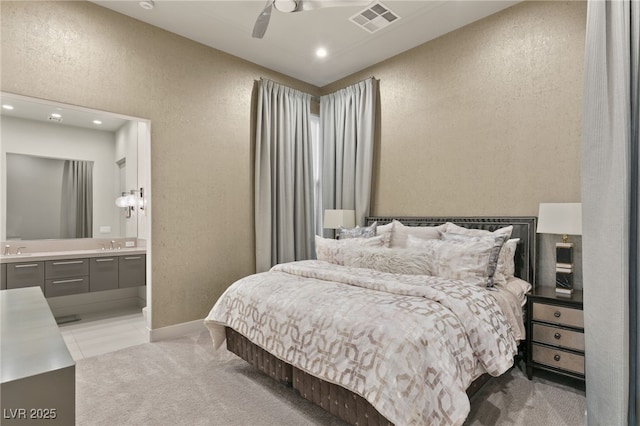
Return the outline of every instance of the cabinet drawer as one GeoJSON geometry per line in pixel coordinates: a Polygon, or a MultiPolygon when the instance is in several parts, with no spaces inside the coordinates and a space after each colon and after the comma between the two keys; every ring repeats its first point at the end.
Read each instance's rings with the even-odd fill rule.
{"type": "Polygon", "coordinates": [[[11,289],[35,286],[40,286],[44,290],[44,262],[26,262],[24,263],[15,263],[7,264],[7,279],[6,283],[7,289],[11,289]]]}
{"type": "Polygon", "coordinates": [[[0,264],[0,290],[2,290],[6,289],[6,264],[0,264]]]}
{"type": "Polygon", "coordinates": [[[45,280],[45,297],[53,297],[70,295],[74,294],[85,293],[89,291],[89,281],[87,276],[82,277],[71,277],[55,279],[49,279],[45,280]]]}
{"type": "Polygon", "coordinates": [[[565,325],[578,328],[584,328],[583,310],[559,306],[545,304],[534,302],[532,315],[534,320],[542,321],[556,324],[565,325]]]}
{"type": "Polygon", "coordinates": [[[142,286],[146,285],[146,255],[131,255],[129,256],[119,256],[119,269],[118,273],[119,277],[119,288],[142,286]]]}
{"type": "Polygon", "coordinates": [[[109,290],[118,288],[118,257],[101,257],[97,258],[90,259],[90,274],[89,287],[90,291],[98,291],[109,290]]]}
{"type": "Polygon", "coordinates": [[[584,352],[585,347],[584,340],[584,334],[580,332],[539,324],[533,324],[533,340],[539,342],[561,347],[568,348],[584,352]]]}
{"type": "Polygon", "coordinates": [[[532,346],[532,358],[534,362],[576,373],[584,375],[584,356],[552,348],[545,347],[534,344],[532,346]]]}
{"type": "Polygon", "coordinates": [[[68,277],[76,277],[89,275],[89,264],[88,259],[71,259],[69,260],[64,260],[46,261],[45,268],[45,279],[52,279],[68,277]]]}

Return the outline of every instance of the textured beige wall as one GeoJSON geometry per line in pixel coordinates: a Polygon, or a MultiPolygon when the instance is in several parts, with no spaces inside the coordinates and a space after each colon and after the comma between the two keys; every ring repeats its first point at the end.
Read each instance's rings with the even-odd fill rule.
{"type": "Polygon", "coordinates": [[[87,2],[2,2],[1,6],[1,90],[9,92],[151,119],[151,139],[153,210],[152,236],[153,328],[204,318],[221,293],[232,281],[255,271],[252,202],[251,114],[253,81],[265,76],[316,95],[319,89],[87,2]]]}
{"type": "MultiPolygon", "coordinates": [[[[1,90],[151,119],[152,127],[153,252],[153,329],[204,317],[216,299],[232,281],[254,271],[251,134],[252,81],[264,76],[314,94],[320,93],[319,89],[86,2],[1,2],[1,90]]],[[[380,133],[373,210],[374,214],[465,215],[536,214],[539,201],[578,201],[580,196],[580,142],[583,47],[586,7],[583,3],[536,2],[519,5],[384,62],[323,89],[324,94],[371,75],[380,79],[380,133]]]]}
{"type": "Polygon", "coordinates": [[[406,52],[323,88],[324,94],[373,75],[380,80],[380,137],[376,160],[372,213],[382,215],[537,215],[539,202],[580,202],[580,158],[584,41],[586,22],[586,2],[524,2],[406,52]]]}

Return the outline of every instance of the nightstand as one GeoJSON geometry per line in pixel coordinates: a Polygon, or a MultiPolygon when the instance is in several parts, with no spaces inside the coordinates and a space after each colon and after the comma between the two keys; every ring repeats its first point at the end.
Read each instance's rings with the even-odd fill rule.
{"type": "Polygon", "coordinates": [[[585,379],[585,355],[584,332],[583,299],[582,290],[575,290],[571,296],[556,295],[555,287],[538,287],[527,295],[527,376],[531,380],[534,368],[546,370],[583,380],[585,379]]]}

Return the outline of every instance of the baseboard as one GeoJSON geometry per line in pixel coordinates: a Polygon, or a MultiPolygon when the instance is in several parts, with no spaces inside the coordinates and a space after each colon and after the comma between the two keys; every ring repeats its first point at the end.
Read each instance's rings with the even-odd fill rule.
{"type": "Polygon", "coordinates": [[[185,335],[197,332],[205,331],[207,330],[204,324],[204,319],[201,319],[192,321],[173,325],[156,329],[152,329],[149,334],[150,342],[154,342],[181,337],[185,335]]]}

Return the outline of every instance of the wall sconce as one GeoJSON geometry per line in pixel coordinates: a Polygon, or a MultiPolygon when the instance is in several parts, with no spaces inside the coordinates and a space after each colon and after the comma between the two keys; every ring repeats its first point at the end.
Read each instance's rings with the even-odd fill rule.
{"type": "Polygon", "coordinates": [[[131,218],[133,210],[137,207],[142,211],[144,210],[144,191],[142,187],[138,190],[131,190],[130,193],[123,192],[122,195],[115,200],[116,207],[117,206],[125,209],[125,218],[131,218]]]}

